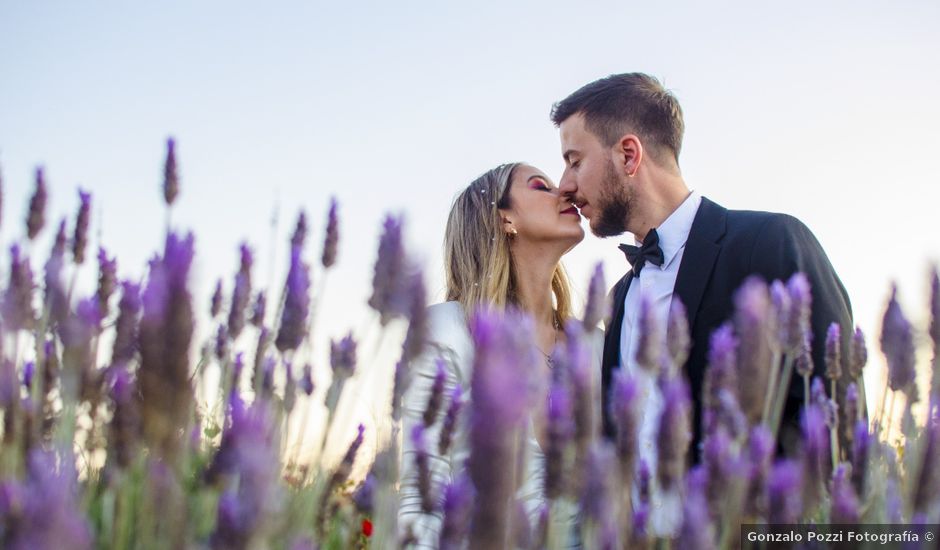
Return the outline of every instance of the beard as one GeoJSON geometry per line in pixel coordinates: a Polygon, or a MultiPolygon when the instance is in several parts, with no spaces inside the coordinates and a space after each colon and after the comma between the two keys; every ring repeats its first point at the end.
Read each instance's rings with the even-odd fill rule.
{"type": "Polygon", "coordinates": [[[592,232],[597,236],[603,238],[621,235],[627,231],[626,227],[632,210],[633,200],[633,195],[618,178],[618,174],[614,166],[613,162],[609,162],[601,184],[599,198],[595,205],[598,213],[590,224],[592,232]]]}

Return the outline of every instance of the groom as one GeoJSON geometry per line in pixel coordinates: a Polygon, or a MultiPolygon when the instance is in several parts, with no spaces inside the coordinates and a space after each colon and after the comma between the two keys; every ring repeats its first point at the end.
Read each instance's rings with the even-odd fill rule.
{"type": "MultiPolygon", "coordinates": [[[[637,369],[634,347],[637,335],[637,314],[642,294],[650,299],[664,332],[671,300],[679,298],[687,309],[692,345],[685,369],[690,385],[694,408],[691,456],[698,462],[701,427],[703,384],[710,334],[733,314],[733,293],[751,275],[786,281],[795,272],[805,272],[812,288],[812,355],[816,376],[823,376],[825,334],[830,323],[839,322],[842,330],[842,357],[846,357],[853,328],[851,308],[846,291],[817,240],[806,226],[793,217],[775,213],[728,210],[689,189],[677,164],[684,132],[683,114],[676,98],[654,78],[640,73],[614,75],[588,84],[554,106],[550,118],[560,130],[565,169],[559,191],[570,197],[587,219],[594,234],[606,238],[630,232],[639,246],[627,253],[634,265],[612,289],[612,316],[606,328],[602,370],[604,433],[614,434],[606,405],[614,368],[637,369]]],[[[802,378],[794,375],[781,429],[780,444],[790,454],[798,429],[798,413],[802,400],[802,378]]],[[[640,447],[655,447],[644,434],[654,428],[662,403],[646,403],[640,447]]]]}

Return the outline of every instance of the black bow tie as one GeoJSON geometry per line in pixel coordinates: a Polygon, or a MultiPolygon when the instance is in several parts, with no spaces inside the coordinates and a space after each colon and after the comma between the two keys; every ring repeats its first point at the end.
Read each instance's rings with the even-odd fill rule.
{"type": "Polygon", "coordinates": [[[623,251],[628,261],[632,266],[635,277],[639,275],[646,262],[649,262],[657,266],[663,265],[664,261],[664,254],[659,245],[659,238],[655,229],[651,229],[644,239],[641,247],[624,244],[619,244],[619,249],[623,251]]]}

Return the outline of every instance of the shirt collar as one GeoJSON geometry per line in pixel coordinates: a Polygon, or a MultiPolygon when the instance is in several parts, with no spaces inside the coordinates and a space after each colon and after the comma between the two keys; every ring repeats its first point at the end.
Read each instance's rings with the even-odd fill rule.
{"type": "Polygon", "coordinates": [[[678,253],[684,246],[687,240],[696,214],[701,202],[701,195],[693,190],[689,195],[656,230],[659,238],[659,243],[664,255],[664,261],[660,269],[663,270],[667,269],[678,253]]]}

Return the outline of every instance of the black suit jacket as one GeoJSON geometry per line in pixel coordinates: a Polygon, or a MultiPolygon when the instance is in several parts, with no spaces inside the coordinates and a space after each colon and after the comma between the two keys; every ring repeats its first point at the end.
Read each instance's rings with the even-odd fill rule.
{"type": "MultiPolygon", "coordinates": [[[[728,210],[704,197],[692,225],[675,283],[674,294],[687,307],[692,345],[684,370],[688,377],[694,406],[694,422],[691,458],[698,463],[701,432],[703,382],[711,333],[733,315],[733,295],[749,275],[759,275],[769,282],[776,279],[785,281],[796,272],[805,272],[811,286],[814,375],[823,375],[826,332],[831,322],[839,322],[842,328],[843,357],[847,357],[854,326],[848,295],[821,246],[808,228],[794,217],[776,213],[728,210]]],[[[631,269],[612,289],[612,314],[606,328],[602,368],[604,430],[609,437],[614,434],[608,410],[608,396],[613,370],[620,365],[620,337],[624,312],[624,300],[633,277],[631,269]]],[[[798,433],[798,413],[803,400],[803,380],[794,374],[784,414],[779,442],[789,449],[791,437],[798,433]]],[[[847,382],[841,382],[839,391],[843,396],[847,382]]]]}

